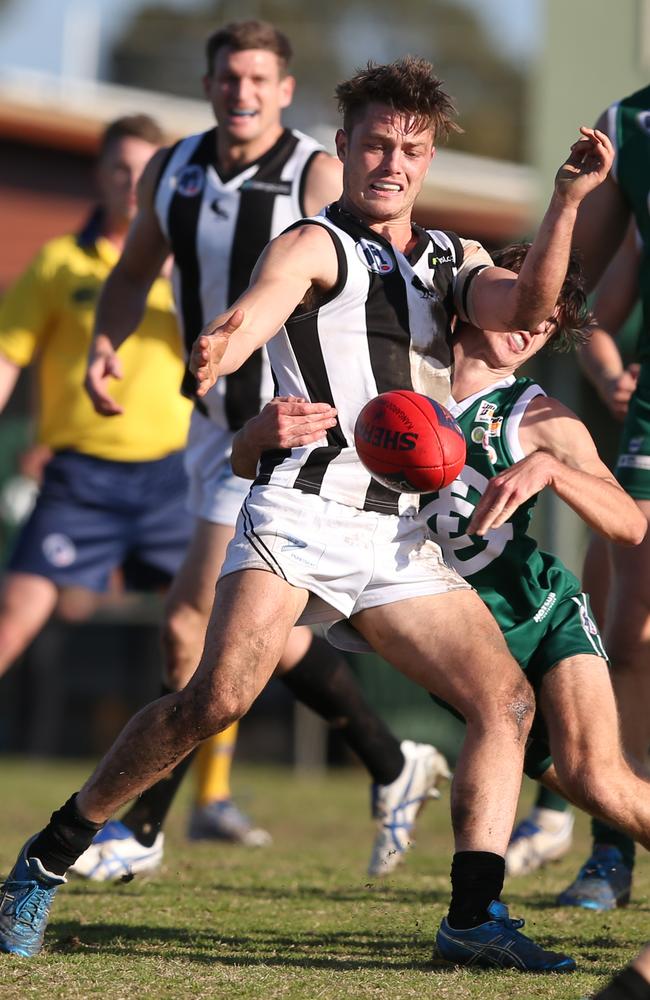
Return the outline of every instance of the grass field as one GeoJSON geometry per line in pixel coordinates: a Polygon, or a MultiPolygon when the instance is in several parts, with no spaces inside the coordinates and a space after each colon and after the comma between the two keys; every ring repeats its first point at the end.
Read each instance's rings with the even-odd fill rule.
{"type": "MultiPolygon", "coordinates": [[[[446,793],[421,816],[418,846],[400,871],[383,883],[364,877],[372,831],[367,810],[367,787],[362,771],[345,770],[314,777],[296,777],[287,770],[237,766],[236,789],[243,804],[274,834],[274,846],[262,850],[189,844],[184,838],[185,803],[179,803],[170,819],[164,870],[157,880],[99,887],[74,881],[57,895],[43,955],[33,961],[0,955],[0,998],[139,998],[342,1000],[438,1000],[530,1000],[575,1000],[592,992],[650,936],[648,864],[642,855],[631,907],[613,914],[593,914],[554,908],[553,895],[572,877],[588,846],[587,821],[579,820],[575,849],[568,858],[536,875],[508,884],[504,896],[513,914],[526,917],[528,931],[545,944],[575,956],[580,970],[571,976],[543,976],[458,970],[432,961],[433,939],[448,900],[451,843],[446,793]]],[[[1,761],[0,871],[7,872],[20,845],[84,778],[88,767],[55,761],[1,761]]]]}

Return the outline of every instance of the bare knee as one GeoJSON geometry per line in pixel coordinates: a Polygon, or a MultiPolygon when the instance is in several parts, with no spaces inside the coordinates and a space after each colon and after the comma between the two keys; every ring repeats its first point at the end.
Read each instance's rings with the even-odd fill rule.
{"type": "Polygon", "coordinates": [[[479,727],[483,730],[502,736],[507,734],[513,737],[516,743],[523,744],[528,736],[535,712],[535,698],[533,690],[522,672],[518,672],[505,682],[488,690],[483,696],[477,696],[472,702],[466,717],[467,725],[479,727]]]}
{"type": "Polygon", "coordinates": [[[224,689],[216,692],[205,683],[190,683],[187,687],[178,693],[178,710],[182,715],[182,725],[195,735],[197,743],[222,731],[238,721],[248,710],[254,699],[254,695],[249,696],[244,689],[224,689]]]}

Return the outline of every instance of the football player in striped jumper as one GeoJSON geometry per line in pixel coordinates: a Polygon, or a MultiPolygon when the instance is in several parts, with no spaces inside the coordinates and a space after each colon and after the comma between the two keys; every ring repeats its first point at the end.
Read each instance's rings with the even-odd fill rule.
{"type": "Polygon", "coordinates": [[[480,244],[413,225],[410,213],[439,142],[453,126],[454,108],[428,62],[408,57],[388,65],[370,65],[336,89],[344,122],[335,139],[343,168],[343,196],[323,214],[299,224],[271,242],[257,264],[248,291],[208,326],[193,347],[191,363],[202,399],[219,377],[238,369],[254,351],[267,343],[278,393],[329,403],[337,410],[336,424],[309,446],[264,455],[257,480],[245,499],[221,574],[199,667],[186,687],[149,705],[134,717],[88,781],[23,848],[5,889],[5,913],[0,908],[0,948],[38,952],[50,903],[67,870],[113,811],[169,772],[200,741],[243,715],[273,672],[293,626],[300,620],[348,620],[375,650],[400,671],[453,706],[468,722],[450,798],[455,842],[447,939],[462,938],[463,956],[453,944],[442,953],[471,964],[568,973],[576,966],[570,957],[545,950],[523,935],[501,902],[505,856],[521,782],[524,751],[534,712],[534,693],[507,648],[495,622],[474,591],[448,566],[418,512],[418,496],[392,493],[371,482],[353,448],[353,425],[362,406],[380,391],[411,387],[446,401],[449,394],[449,337],[454,316],[492,330],[533,329],[552,315],[565,275],[578,203],[608,174],[613,151],[606,137],[586,127],[557,174],[553,195],[537,236],[519,274],[495,266],[480,244]],[[26,921],[21,899],[40,900],[39,914],[26,921]]]}
{"type": "MultiPolygon", "coordinates": [[[[173,252],[173,291],[188,352],[206,320],[223,310],[247,288],[253,266],[268,241],[305,214],[312,214],[341,193],[341,166],[315,139],[282,125],[282,112],[291,102],[295,81],[288,71],[291,51],[289,39],[272,25],[252,19],[225,25],[207,39],[204,89],[219,124],[161,151],[149,166],[139,192],[139,211],[123,255],[107,282],[98,310],[86,385],[97,410],[110,417],[120,411],[111,395],[120,368],[116,349],[134,331],[147,289],[166,255],[173,252]]],[[[274,392],[266,351],[258,349],[243,366],[200,399],[195,396],[193,377],[184,384],[195,400],[185,461],[190,481],[188,507],[195,520],[192,539],[166,604],[164,632],[164,693],[183,687],[199,661],[216,582],[240,507],[251,484],[231,473],[230,453],[233,434],[274,392]]],[[[431,745],[397,740],[367,702],[346,661],[305,627],[291,631],[277,671],[291,692],[335,727],[368,769],[373,781],[374,812],[385,831],[385,843],[372,862],[372,874],[388,873],[411,843],[416,815],[424,800],[436,795],[436,781],[449,773],[443,756],[431,745]]],[[[118,879],[131,871],[136,857],[140,868],[159,866],[162,855],[162,825],[190,760],[188,756],[171,775],[140,796],[123,816],[107,825],[74,867],[75,874],[98,880],[118,879]]],[[[269,842],[268,833],[255,827],[230,798],[229,776],[237,722],[205,742],[197,753],[198,789],[188,832],[193,839],[235,840],[254,847],[269,842]]]]}

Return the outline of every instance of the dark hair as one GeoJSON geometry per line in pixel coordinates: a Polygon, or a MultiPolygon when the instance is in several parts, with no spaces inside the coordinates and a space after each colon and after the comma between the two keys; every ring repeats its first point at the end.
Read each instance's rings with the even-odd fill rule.
{"type": "Polygon", "coordinates": [[[358,70],[353,78],[338,85],[335,91],[339,110],[343,116],[343,126],[348,133],[355,123],[359,120],[370,103],[378,103],[386,105],[400,113],[404,113],[413,117],[413,132],[429,128],[433,131],[435,140],[444,139],[452,131],[463,131],[455,122],[456,110],[452,101],[442,88],[442,81],[435,76],[432,65],[424,59],[407,56],[389,64],[379,65],[369,61],[365,69],[358,70]]]}
{"type": "MultiPolygon", "coordinates": [[[[580,259],[576,251],[571,251],[567,273],[558,297],[556,315],[552,318],[558,327],[549,340],[549,349],[558,352],[566,352],[588,342],[594,321],[588,305],[580,259]]],[[[492,254],[493,261],[496,265],[518,273],[531,247],[531,243],[521,242],[509,246],[492,254]]]]}
{"type": "Polygon", "coordinates": [[[212,74],[217,53],[220,48],[226,48],[235,51],[258,49],[269,51],[277,56],[280,66],[281,75],[285,74],[293,54],[289,39],[273,25],[268,22],[252,19],[229,23],[212,34],[206,42],[207,74],[212,74]]]}
{"type": "Polygon", "coordinates": [[[113,144],[125,138],[136,138],[157,146],[163,145],[165,138],[162,129],[154,119],[145,114],[135,114],[118,118],[107,125],[99,140],[98,157],[102,158],[113,144]]]}

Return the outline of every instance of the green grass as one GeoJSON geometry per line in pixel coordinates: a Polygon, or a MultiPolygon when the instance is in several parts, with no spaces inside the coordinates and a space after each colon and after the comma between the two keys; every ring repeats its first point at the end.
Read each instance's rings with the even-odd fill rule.
{"type": "MultiPolygon", "coordinates": [[[[513,915],[525,916],[529,932],[550,947],[572,954],[580,967],[573,976],[543,976],[458,970],[432,962],[433,937],[448,902],[451,845],[447,796],[427,808],[420,821],[418,846],[400,871],[384,883],[364,878],[371,837],[364,773],[352,769],[314,777],[297,777],[287,770],[237,766],[234,787],[244,805],[274,834],[274,846],[260,851],[207,844],[189,845],[183,834],[188,792],[170,817],[164,871],[156,881],[103,886],[72,882],[57,895],[43,955],[33,961],[0,955],[0,998],[159,998],[275,1000],[281,998],[308,1000],[439,1000],[530,1000],[574,1000],[589,993],[629,959],[650,934],[647,862],[642,855],[631,907],[613,914],[592,914],[554,908],[553,895],[571,879],[588,846],[588,822],[580,818],[575,848],[569,858],[533,876],[510,883],[504,895],[513,915]]],[[[7,872],[20,845],[83,779],[88,768],[74,764],[33,760],[2,761],[0,767],[3,808],[0,813],[0,871],[7,872]]]]}

